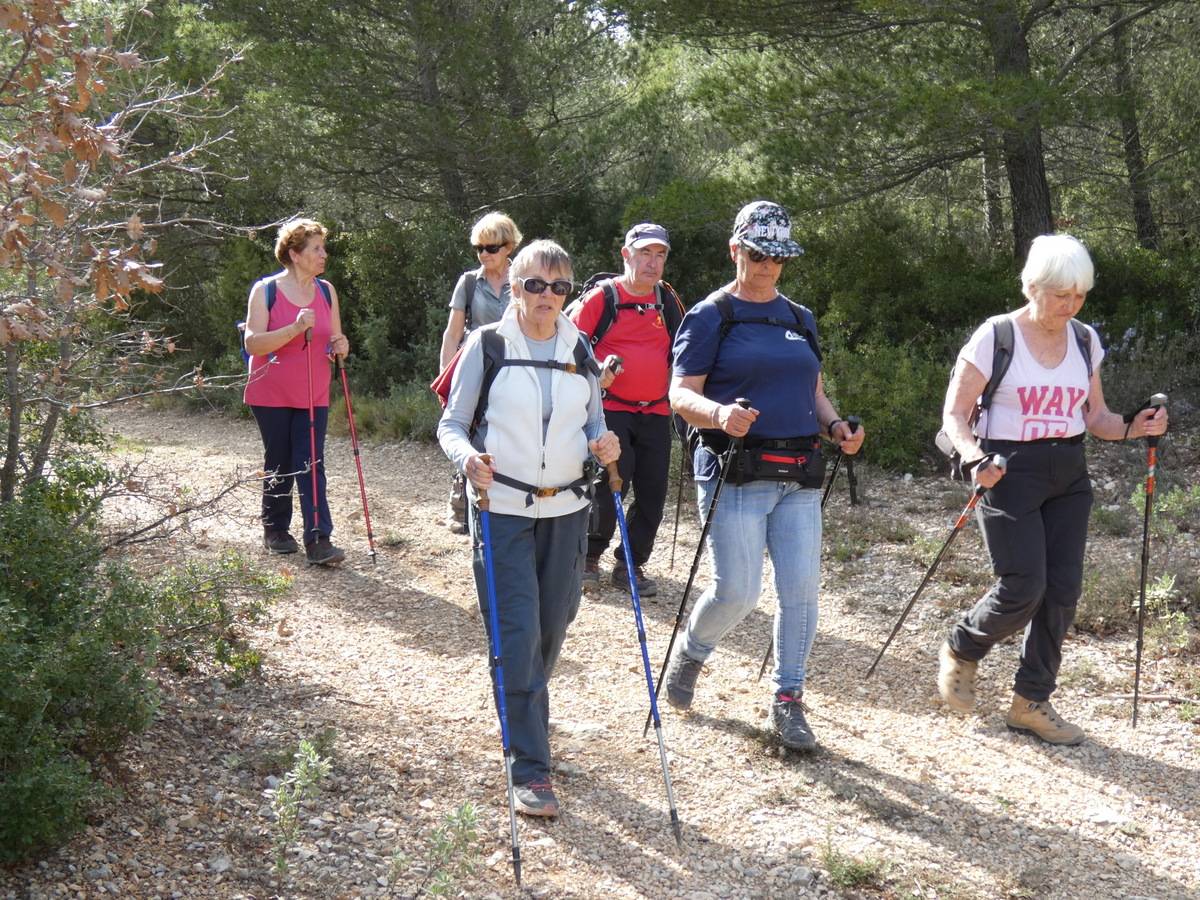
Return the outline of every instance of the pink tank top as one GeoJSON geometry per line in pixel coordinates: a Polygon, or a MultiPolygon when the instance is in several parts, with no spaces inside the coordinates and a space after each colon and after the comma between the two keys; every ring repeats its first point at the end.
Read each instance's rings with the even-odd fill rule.
{"type": "MultiPolygon", "coordinates": [[[[307,409],[309,404],[308,367],[305,341],[302,333],[269,355],[251,357],[249,377],[244,394],[244,401],[247,405],[307,409]]],[[[319,287],[314,283],[310,304],[315,314],[311,349],[313,406],[326,408],[329,404],[329,389],[331,378],[330,362],[327,356],[332,332],[331,309],[319,287]]],[[[301,308],[292,303],[280,288],[269,312],[268,331],[276,330],[294,322],[301,308]]]]}

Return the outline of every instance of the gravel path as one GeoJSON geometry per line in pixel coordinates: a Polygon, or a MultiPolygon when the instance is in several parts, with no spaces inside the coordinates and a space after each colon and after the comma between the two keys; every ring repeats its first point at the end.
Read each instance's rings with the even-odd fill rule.
{"type": "MultiPolygon", "coordinates": [[[[1080,748],[1051,748],[1003,728],[1017,646],[1004,644],[981,667],[980,714],[955,718],[935,701],[936,646],[955,609],[979,591],[982,551],[972,525],[948,567],[955,580],[935,583],[870,682],[863,673],[930,557],[913,546],[939,545],[962,498],[941,479],[896,480],[865,471],[869,506],[851,513],[842,488],[828,509],[822,616],[806,698],[822,749],[810,758],[785,755],[764,729],[768,688],[754,681],[769,635],[770,595],[709,662],[690,715],[663,712],[671,769],[686,839],[680,852],[671,837],[654,735],[642,739],[646,692],[628,598],[610,587],[584,600],[552,687],[552,743],[564,816],[552,823],[521,822],[526,893],[534,897],[725,898],[756,897],[1159,898],[1200,896],[1200,731],[1166,702],[1146,702],[1136,731],[1128,725],[1133,646],[1127,634],[1102,640],[1073,634],[1066,651],[1058,708],[1086,728],[1091,739],[1080,748]],[[864,532],[895,524],[895,543],[846,544],[844,521],[864,532]]],[[[376,566],[367,559],[351,453],[345,440],[330,439],[330,489],[339,541],[351,554],[339,571],[313,570],[284,558],[261,561],[294,570],[295,585],[252,639],[265,655],[264,676],[233,688],[214,677],[163,675],[163,708],[153,729],[129,743],[112,778],[123,794],[65,849],[36,864],[0,874],[0,897],[330,897],[413,896],[423,876],[412,864],[390,872],[397,849],[419,860],[431,832],[466,799],[480,809],[479,867],[451,891],[469,897],[518,897],[511,880],[503,770],[466,541],[439,526],[449,469],[437,449],[426,445],[367,446],[364,457],[380,554],[376,566]],[[287,876],[272,870],[270,791],[289,752],[302,737],[330,746],[334,766],[321,794],[306,804],[287,876]]],[[[199,492],[258,466],[259,444],[252,422],[142,409],[112,414],[122,454],[169,467],[199,492]]],[[[649,568],[661,582],[658,599],[644,602],[652,662],[658,672],[698,532],[689,507],[674,571],[668,572],[669,530],[649,568]]],[[[258,555],[253,493],[233,494],[229,516],[170,549],[167,556],[233,547],[258,555]]],[[[1163,685],[1196,662],[1150,659],[1143,690],[1170,693],[1163,685]]]]}

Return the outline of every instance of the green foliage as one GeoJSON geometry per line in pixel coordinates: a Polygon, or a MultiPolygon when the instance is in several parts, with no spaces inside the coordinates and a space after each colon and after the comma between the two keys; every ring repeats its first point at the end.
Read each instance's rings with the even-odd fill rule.
{"type": "MultiPolygon", "coordinates": [[[[393,385],[385,396],[352,395],[356,427],[360,435],[369,435],[376,440],[434,440],[442,411],[437,399],[425,381],[393,385]]],[[[344,412],[344,400],[334,399],[331,404],[329,433],[339,435],[349,434],[348,420],[344,412]]]]}
{"type": "Polygon", "coordinates": [[[871,339],[852,346],[830,342],[826,344],[824,367],[826,389],[842,413],[860,415],[868,435],[863,452],[871,462],[885,468],[908,468],[928,452],[941,423],[941,399],[947,386],[949,366],[943,358],[930,356],[914,345],[871,339]]]}
{"type": "Polygon", "coordinates": [[[831,842],[827,840],[821,852],[821,865],[827,871],[830,881],[839,888],[857,888],[880,883],[886,866],[881,860],[873,858],[859,858],[844,853],[833,847],[831,842]]]}
{"type": "Polygon", "coordinates": [[[445,817],[443,823],[431,832],[425,842],[424,853],[420,858],[414,858],[407,849],[399,849],[392,855],[388,878],[389,888],[395,889],[405,874],[412,874],[416,881],[412,896],[448,897],[461,894],[460,880],[471,875],[478,864],[480,852],[478,811],[470,801],[464,801],[455,811],[445,817]]]}
{"type": "Polygon", "coordinates": [[[331,772],[331,761],[321,757],[311,742],[302,739],[293,757],[294,761],[293,768],[285,774],[279,785],[275,788],[272,800],[272,809],[275,815],[274,844],[276,871],[286,873],[288,869],[287,853],[294,844],[299,833],[300,825],[299,817],[302,801],[316,796],[321,782],[331,772]]]}

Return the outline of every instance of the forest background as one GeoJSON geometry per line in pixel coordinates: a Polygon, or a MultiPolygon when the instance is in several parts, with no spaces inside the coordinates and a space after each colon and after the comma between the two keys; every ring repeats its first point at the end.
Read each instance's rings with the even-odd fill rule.
{"type": "Polygon", "coordinates": [[[331,226],[329,276],[340,292],[360,429],[381,439],[430,436],[439,410],[429,390],[452,285],[474,261],[467,230],[488,209],[510,213],[528,238],[553,237],[573,254],[577,276],[618,268],[621,237],[631,223],[653,219],[672,231],[667,276],[690,305],[730,278],[726,241],[737,208],[762,196],[787,206],[806,256],[785,266],[781,288],[818,315],[829,388],[843,414],[858,413],[872,432],[867,461],[899,471],[930,464],[949,367],[962,340],[985,316],[1019,306],[1019,262],[1034,235],[1064,229],[1088,242],[1099,273],[1082,315],[1098,327],[1110,354],[1103,373],[1110,406],[1123,411],[1159,389],[1171,395],[1173,423],[1186,423],[1200,383],[1200,197],[1195,190],[1200,151],[1200,10],[1187,0],[875,0],[562,2],[558,0],[259,1],[0,0],[0,334],[5,402],[0,434],[0,674],[8,685],[0,706],[0,862],[53,842],[78,825],[97,789],[90,763],[150,720],[155,700],[147,671],[155,660],[184,664],[203,650],[226,666],[255,665],[233,625],[281,585],[234,559],[145,579],[121,567],[119,548],[172,532],[179,516],[215,502],[104,466],[91,410],[130,396],[173,394],[240,414],[244,368],[236,331],[251,283],[272,271],[274,226],[299,213],[331,226]],[[111,535],[96,526],[105,500],[135,494],[158,502],[163,516],[140,534],[111,535]]]}

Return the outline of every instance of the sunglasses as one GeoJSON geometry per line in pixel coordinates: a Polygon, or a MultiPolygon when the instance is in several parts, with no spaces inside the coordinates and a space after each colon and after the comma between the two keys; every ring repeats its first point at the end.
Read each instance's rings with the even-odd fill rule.
{"type": "Polygon", "coordinates": [[[482,253],[495,254],[501,251],[508,244],[504,243],[500,243],[498,244],[482,244],[472,245],[476,253],[482,253]]]}
{"type": "Polygon", "coordinates": [[[760,263],[769,258],[774,264],[782,264],[787,261],[790,257],[784,256],[772,256],[755,249],[744,247],[748,257],[753,263],[760,263]]]}
{"type": "Polygon", "coordinates": [[[570,294],[573,289],[573,282],[564,278],[552,281],[548,281],[539,277],[530,277],[526,278],[517,278],[526,293],[541,295],[548,287],[555,295],[564,297],[570,294]]]}

